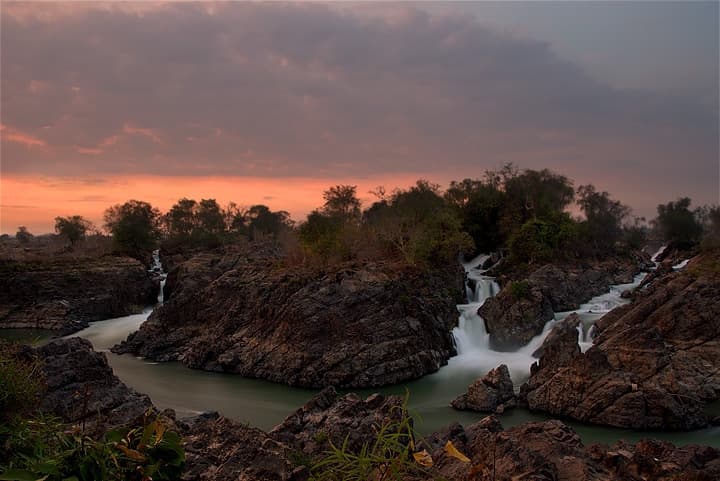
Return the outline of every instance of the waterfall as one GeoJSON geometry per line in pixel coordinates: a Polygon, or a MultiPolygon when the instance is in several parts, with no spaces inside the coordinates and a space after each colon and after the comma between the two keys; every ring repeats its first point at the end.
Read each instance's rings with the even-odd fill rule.
{"type": "Polygon", "coordinates": [[[152,256],[153,263],[148,271],[155,276],[159,277],[160,281],[160,288],[157,299],[157,304],[159,305],[163,304],[164,300],[164,288],[166,281],[167,277],[167,273],[163,272],[163,267],[160,258],[159,249],[153,251],[152,256]]]}

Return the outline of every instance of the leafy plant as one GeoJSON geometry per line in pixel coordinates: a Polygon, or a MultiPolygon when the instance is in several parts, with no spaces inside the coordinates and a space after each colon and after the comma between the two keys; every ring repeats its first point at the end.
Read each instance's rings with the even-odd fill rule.
{"type": "Polygon", "coordinates": [[[110,430],[99,440],[91,438],[78,429],[67,431],[65,426],[55,417],[39,414],[30,419],[17,419],[8,427],[0,428],[0,438],[3,442],[2,454],[10,454],[8,464],[0,467],[0,480],[15,481],[35,480],[52,481],[90,481],[99,480],[128,481],[173,480],[178,478],[184,466],[185,457],[181,438],[178,433],[171,431],[157,418],[151,421],[149,413],[145,416],[142,426],[110,430]]]}
{"type": "Polygon", "coordinates": [[[331,442],[327,456],[311,467],[312,479],[319,481],[334,481],[338,480],[351,481],[365,481],[371,479],[379,481],[399,481],[405,479],[407,475],[418,472],[425,466],[432,465],[432,460],[426,461],[429,456],[425,451],[416,452],[416,433],[413,427],[413,418],[407,413],[407,395],[404,403],[394,408],[389,419],[380,426],[376,426],[377,432],[374,442],[365,443],[356,453],[348,446],[349,436],[345,438],[343,444],[338,447],[331,442]]]}

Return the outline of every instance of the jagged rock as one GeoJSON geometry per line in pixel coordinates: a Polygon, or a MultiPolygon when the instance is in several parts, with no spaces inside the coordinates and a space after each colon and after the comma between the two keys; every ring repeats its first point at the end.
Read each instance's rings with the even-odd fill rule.
{"type": "Polygon", "coordinates": [[[646,479],[660,481],[717,479],[720,472],[720,450],[704,446],[689,446],[678,448],[669,443],[652,440],[639,441],[636,446],[621,442],[610,448],[598,444],[585,449],[577,433],[560,421],[530,422],[504,430],[495,416],[491,416],[463,429],[461,425],[454,425],[441,433],[427,437],[435,464],[425,479],[494,479],[501,480],[520,479],[527,480],[618,481],[646,479]],[[470,459],[471,463],[464,463],[448,455],[443,448],[448,440],[470,459]]]}
{"type": "Polygon", "coordinates": [[[270,431],[269,435],[274,439],[293,446],[298,450],[309,456],[317,456],[326,452],[331,443],[336,446],[341,446],[347,438],[348,447],[353,450],[358,450],[365,444],[374,441],[377,430],[384,424],[395,421],[399,421],[402,413],[403,399],[397,396],[386,397],[379,394],[373,394],[364,400],[354,392],[339,397],[334,388],[328,387],[270,431]]]}
{"type": "Polygon", "coordinates": [[[85,425],[87,429],[102,429],[139,422],[148,409],[154,409],[148,395],[140,394],[129,388],[115,376],[104,354],[94,351],[89,341],[76,337],[68,339],[58,340],[36,349],[35,353],[41,361],[46,388],[41,405],[42,409],[53,413],[68,422],[85,425]]]}
{"type": "Polygon", "coordinates": [[[513,385],[508,368],[505,364],[501,364],[500,366],[490,371],[483,378],[478,379],[469,386],[466,393],[461,395],[451,402],[451,406],[460,410],[470,410],[482,412],[494,412],[499,409],[502,410],[515,406],[515,397],[513,385]]]}
{"type": "Polygon", "coordinates": [[[564,319],[556,323],[543,342],[542,346],[532,354],[539,359],[538,365],[530,369],[536,369],[541,368],[546,369],[546,372],[551,372],[570,363],[572,359],[581,353],[578,343],[578,333],[577,329],[581,321],[578,315],[574,313],[564,319]]]}
{"type": "Polygon", "coordinates": [[[602,260],[588,260],[581,263],[570,264],[566,262],[558,265],[548,264],[540,267],[529,273],[519,274],[518,278],[504,274],[499,280],[505,285],[498,295],[485,301],[477,313],[484,319],[491,343],[496,350],[513,350],[525,345],[534,337],[541,333],[546,323],[554,318],[554,313],[576,309],[581,303],[586,302],[594,296],[605,293],[612,284],[632,282],[635,275],[648,266],[647,258],[634,254],[613,256],[602,260]]]}
{"type": "Polygon", "coordinates": [[[78,258],[66,257],[50,258],[40,261],[24,261],[0,260],[0,328],[24,328],[53,329],[69,333],[85,328],[89,322],[132,314],[156,302],[160,282],[153,280],[142,263],[127,257],[106,256],[101,258],[78,258]]]}
{"type": "Polygon", "coordinates": [[[182,481],[199,481],[203,480],[224,481],[238,480],[251,481],[306,481],[310,474],[306,468],[297,466],[291,461],[294,451],[290,446],[274,440],[263,431],[219,416],[215,413],[179,423],[183,434],[187,468],[182,477],[182,481]]]}
{"type": "Polygon", "coordinates": [[[456,303],[464,291],[462,271],[459,266],[427,271],[381,263],[346,264],[326,270],[285,264],[281,258],[250,251],[232,254],[209,253],[196,255],[168,275],[171,296],[136,333],[114,349],[116,353],[131,352],[156,361],[176,360],[194,368],[235,373],[301,387],[370,387],[396,383],[436,371],[455,351],[451,330],[457,323],[456,303]]]}
{"type": "Polygon", "coordinates": [[[478,314],[484,319],[492,346],[498,350],[513,350],[527,344],[532,338],[540,333],[547,322],[553,319],[554,314],[550,303],[538,288],[528,288],[527,292],[505,288],[497,296],[487,299],[479,309],[478,314]]]}
{"type": "Polygon", "coordinates": [[[591,423],[637,429],[686,430],[707,426],[708,420],[703,411],[704,403],[720,398],[720,270],[720,254],[708,254],[694,259],[686,270],[667,274],[639,293],[633,303],[615,309],[597,322],[599,335],[586,353],[562,357],[563,362],[543,356],[522,391],[530,409],[568,417],[591,423]]]}

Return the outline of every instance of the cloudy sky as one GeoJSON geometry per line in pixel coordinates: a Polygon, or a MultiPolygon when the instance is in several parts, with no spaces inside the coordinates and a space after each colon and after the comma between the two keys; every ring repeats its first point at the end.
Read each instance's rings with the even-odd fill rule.
{"type": "Polygon", "coordinates": [[[446,186],[450,180],[479,176],[510,161],[524,168],[548,168],[567,175],[578,185],[590,182],[633,207],[636,215],[654,216],[655,205],[687,194],[696,204],[718,203],[718,2],[391,3],[15,3],[1,3],[1,168],[0,231],[13,234],[20,224],[37,233],[51,231],[54,216],[80,214],[99,222],[105,207],[132,198],[149,201],[165,210],[180,197],[211,197],[244,205],[259,203],[290,211],[297,220],[322,203],[322,189],[336,183],[356,183],[361,196],[377,185],[405,187],[421,176],[446,186]]]}

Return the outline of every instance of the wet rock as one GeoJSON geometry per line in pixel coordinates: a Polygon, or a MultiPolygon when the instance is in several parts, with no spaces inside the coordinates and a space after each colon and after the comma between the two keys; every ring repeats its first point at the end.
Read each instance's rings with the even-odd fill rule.
{"type": "Polygon", "coordinates": [[[22,261],[0,260],[0,328],[24,328],[53,329],[68,333],[77,331],[87,326],[88,322],[127,315],[138,312],[144,307],[155,303],[159,289],[159,281],[153,281],[142,262],[126,257],[107,256],[100,258],[78,258],[66,257],[50,258],[40,261],[22,261]]]}
{"type": "Polygon", "coordinates": [[[79,338],[71,338],[52,342],[35,350],[36,355],[40,359],[47,389],[43,396],[41,408],[58,416],[67,422],[83,425],[90,431],[107,429],[117,426],[140,422],[146,411],[152,410],[153,406],[148,396],[134,391],[121,382],[113,373],[104,354],[94,351],[89,341],[79,338]]]}
{"type": "Polygon", "coordinates": [[[541,333],[545,324],[553,318],[553,311],[549,300],[543,295],[541,290],[525,284],[527,289],[519,288],[515,290],[511,288],[505,288],[497,296],[487,299],[479,309],[478,314],[484,319],[493,349],[502,350],[514,350],[528,343],[532,338],[541,333]]]}
{"type": "Polygon", "coordinates": [[[692,260],[687,270],[667,274],[639,293],[633,303],[614,310],[597,322],[599,334],[591,348],[583,354],[567,354],[559,357],[551,351],[544,353],[522,392],[531,409],[598,424],[637,429],[688,430],[706,426],[709,422],[703,411],[704,403],[720,398],[720,268],[720,254],[709,254],[692,260]]]}
{"type": "Polygon", "coordinates": [[[164,305],[156,310],[139,331],[114,348],[114,352],[131,352],[156,361],[176,360],[194,368],[233,373],[304,387],[374,387],[416,378],[439,369],[455,351],[451,330],[457,323],[456,303],[464,291],[462,269],[458,266],[428,271],[381,263],[346,264],[325,269],[288,265],[279,257],[249,250],[241,253],[207,253],[194,256],[168,275],[171,296],[164,305]]]}
{"type": "Polygon", "coordinates": [[[451,406],[460,410],[470,410],[482,412],[494,412],[498,410],[503,410],[515,406],[515,397],[513,384],[510,375],[509,371],[506,365],[502,364],[500,366],[490,371],[483,378],[478,379],[469,386],[466,393],[461,395],[451,402],[451,406]]]}

